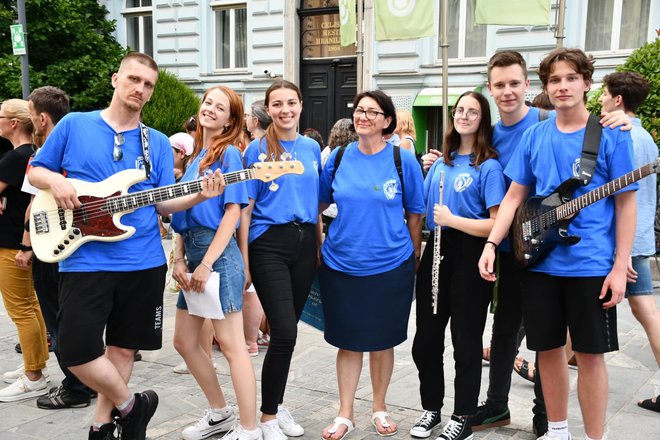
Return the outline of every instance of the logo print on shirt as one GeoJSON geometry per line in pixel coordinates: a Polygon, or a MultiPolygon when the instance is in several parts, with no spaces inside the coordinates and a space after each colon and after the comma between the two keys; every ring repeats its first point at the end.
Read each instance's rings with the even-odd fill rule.
{"type": "Polygon", "coordinates": [[[459,193],[467,189],[472,183],[473,179],[469,173],[460,173],[454,181],[454,190],[459,193]]]}
{"type": "Polygon", "coordinates": [[[135,169],[143,170],[145,169],[144,164],[145,164],[144,157],[142,156],[138,156],[135,161],[135,169]]]}
{"type": "Polygon", "coordinates": [[[576,158],[574,163],[573,164],[572,168],[573,176],[577,178],[578,177],[580,176],[580,157],[576,158]]]}
{"type": "Polygon", "coordinates": [[[318,169],[318,161],[314,160],[313,159],[312,165],[313,163],[313,167],[314,169],[318,169]]]}
{"type": "Polygon", "coordinates": [[[385,195],[388,200],[393,200],[397,194],[398,186],[396,179],[392,179],[387,181],[383,184],[383,191],[385,195]]]}

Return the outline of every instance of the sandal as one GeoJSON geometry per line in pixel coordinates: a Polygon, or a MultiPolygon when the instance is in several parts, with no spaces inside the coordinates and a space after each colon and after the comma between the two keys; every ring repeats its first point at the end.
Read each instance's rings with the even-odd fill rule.
{"type": "Polygon", "coordinates": [[[638,402],[637,405],[645,409],[646,409],[660,413],[660,395],[659,395],[655,398],[655,402],[654,403],[652,398],[643,400],[638,402]]]}
{"type": "Polygon", "coordinates": [[[355,427],[352,421],[346,418],[338,416],[333,420],[333,424],[327,432],[331,436],[327,438],[323,437],[323,440],[342,440],[351,432],[355,429],[355,427]],[[339,429],[342,425],[346,426],[346,431],[341,437],[337,439],[333,439],[332,437],[339,429]]]}
{"type": "Polygon", "coordinates": [[[533,361],[531,363],[522,358],[517,357],[514,363],[514,369],[518,375],[530,382],[535,383],[535,370],[533,361]]]}
{"type": "Polygon", "coordinates": [[[387,437],[395,435],[398,431],[398,429],[394,429],[393,431],[381,431],[376,423],[376,419],[380,422],[380,426],[386,429],[391,428],[391,424],[387,421],[388,417],[391,421],[392,420],[388,413],[384,411],[373,412],[371,419],[372,424],[375,428],[378,435],[382,437],[387,437]]]}

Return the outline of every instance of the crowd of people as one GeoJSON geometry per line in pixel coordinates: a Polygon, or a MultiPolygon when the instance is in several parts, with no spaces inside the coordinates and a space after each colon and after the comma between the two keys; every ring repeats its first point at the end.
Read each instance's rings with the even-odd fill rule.
{"type": "MultiPolygon", "coordinates": [[[[14,147],[0,158],[0,289],[7,312],[17,327],[24,363],[3,376],[11,384],[0,391],[0,403],[37,397],[37,406],[47,409],[86,407],[97,396],[89,440],[145,439],[147,426],[159,403],[154,390],[134,391],[128,387],[137,351],[162,348],[163,300],[168,265],[162,248],[160,221],[171,222],[174,244],[170,265],[172,284],[178,286],[173,344],[184,362],[173,371],[192,374],[208,402],[201,418],[181,432],[185,440],[204,439],[224,432],[227,440],[284,440],[306,433],[285,405],[287,382],[297,338],[298,325],[316,273],[320,284],[327,342],[336,348],[338,413],[321,433],[324,440],[342,440],[355,429],[354,403],[366,351],[373,394],[371,421],[377,435],[387,437],[400,432],[385,399],[395,366],[394,348],[407,339],[410,310],[415,300],[416,324],[412,353],[419,377],[422,413],[410,429],[410,436],[427,439],[437,427],[440,440],[471,440],[475,431],[510,424],[508,401],[512,370],[522,371],[535,382],[533,427],[540,440],[569,440],[567,358],[564,346],[570,345],[578,365],[578,392],[586,440],[603,439],[608,391],[604,354],[617,349],[616,306],[627,295],[635,317],[642,323],[660,367],[660,316],[655,304],[648,256],[653,255],[656,180],[648,177],[577,213],[565,232],[582,237],[579,242],[554,247],[536,264],[526,270],[517,265],[507,236],[516,211],[530,196],[549,197],[565,181],[575,178],[574,195],[581,195],[656,159],[657,148],[634,114],[648,92],[648,83],[637,73],[617,72],[604,77],[603,117],[593,122],[585,105],[593,74],[592,60],[580,50],[561,48],[545,56],[538,69],[549,111],[530,106],[523,100],[530,83],[524,58],[516,51],[497,52],[488,63],[488,88],[500,116],[493,125],[489,101],[480,93],[466,92],[457,99],[441,148],[429,150],[419,165],[413,117],[381,90],[359,92],[353,102],[353,117],[335,122],[326,146],[317,130],[298,131],[304,98],[296,84],[278,78],[267,89],[264,99],[245,107],[239,95],[227,86],[213,86],[204,93],[199,110],[170,138],[140,122],[140,115],[158,80],[158,67],[151,57],[134,51],[126,55],[112,78],[113,98],[107,109],[70,115],[67,94],[50,85],[34,90],[27,101],[12,98],[0,104],[0,135],[14,147]],[[79,234],[80,221],[102,223],[101,215],[89,215],[91,196],[118,191],[149,193],[169,185],[181,189],[123,214],[114,224],[133,231],[121,240],[105,240],[102,224],[85,231],[87,242],[58,263],[43,262],[32,252],[30,228],[33,196],[46,189],[61,212],[72,212],[72,234],[79,234]],[[444,334],[449,324],[454,351],[455,397],[451,418],[442,426],[441,415],[445,397],[444,334]],[[262,181],[239,171],[265,162],[299,161],[305,171],[262,181]],[[215,340],[229,365],[238,410],[227,404],[209,351],[215,340]],[[47,389],[48,349],[47,332],[65,378],[60,386],[47,389]],[[262,343],[268,346],[262,365],[260,399],[252,361],[262,343]],[[487,400],[479,406],[482,358],[490,363],[487,400]],[[515,358],[524,334],[538,358],[532,363],[515,358]],[[585,156],[585,131],[595,125],[600,137],[594,154],[585,156]],[[484,350],[482,339],[489,305],[494,312],[491,346],[484,350]],[[212,300],[212,311],[195,309],[201,292],[212,300]],[[425,248],[422,242],[423,220],[431,235],[425,248]],[[46,140],[37,148],[37,136],[46,140]]],[[[660,413],[660,396],[638,402],[641,407],[660,413]]]]}

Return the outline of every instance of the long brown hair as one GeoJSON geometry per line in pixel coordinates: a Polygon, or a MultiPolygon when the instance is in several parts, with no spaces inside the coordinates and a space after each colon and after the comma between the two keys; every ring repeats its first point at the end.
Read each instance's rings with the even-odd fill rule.
{"type": "MultiPolygon", "coordinates": [[[[266,130],[266,134],[260,141],[260,145],[265,140],[267,147],[267,158],[279,158],[285,150],[281,145],[273,123],[271,123],[266,130]]],[[[302,104],[302,95],[299,88],[294,83],[282,79],[274,81],[266,91],[264,103],[267,109],[270,103],[270,94],[274,91],[280,89],[289,89],[295,92],[299,100],[302,104]]]]}
{"type": "MultiPolygon", "coordinates": [[[[490,108],[488,101],[482,94],[473,91],[469,91],[462,94],[456,102],[458,104],[463,97],[468,96],[474,98],[479,104],[480,108],[481,118],[477,132],[474,148],[474,154],[475,158],[473,165],[477,167],[488,159],[497,157],[497,151],[492,147],[493,131],[491,124],[490,108]]],[[[457,150],[461,144],[461,135],[455,130],[454,119],[451,117],[448,131],[445,137],[443,149],[443,159],[445,164],[453,167],[453,162],[451,158],[451,153],[457,150]]]]}
{"type": "MultiPolygon", "coordinates": [[[[228,145],[236,145],[240,142],[243,131],[244,122],[243,117],[244,112],[242,100],[232,89],[224,86],[215,86],[208,89],[202,99],[202,103],[206,99],[209,93],[215,90],[219,90],[228,97],[230,118],[228,125],[220,134],[212,137],[207,148],[207,153],[205,158],[200,162],[199,169],[200,173],[212,164],[217,160],[221,159],[228,145]]],[[[198,123],[195,135],[195,142],[192,157],[196,157],[203,148],[204,127],[198,123]]],[[[201,106],[198,112],[197,120],[199,121],[201,106]]]]}

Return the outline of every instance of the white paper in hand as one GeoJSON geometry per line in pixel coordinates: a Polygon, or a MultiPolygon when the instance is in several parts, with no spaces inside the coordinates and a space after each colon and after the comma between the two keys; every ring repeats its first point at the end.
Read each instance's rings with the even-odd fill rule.
{"type": "MultiPolygon", "coordinates": [[[[188,308],[189,314],[212,319],[224,319],[224,314],[222,310],[219,293],[220,279],[218,272],[211,272],[205,286],[204,292],[187,291],[183,290],[184,295],[188,308]]],[[[187,275],[190,280],[192,274],[189,272],[187,275]]]]}

